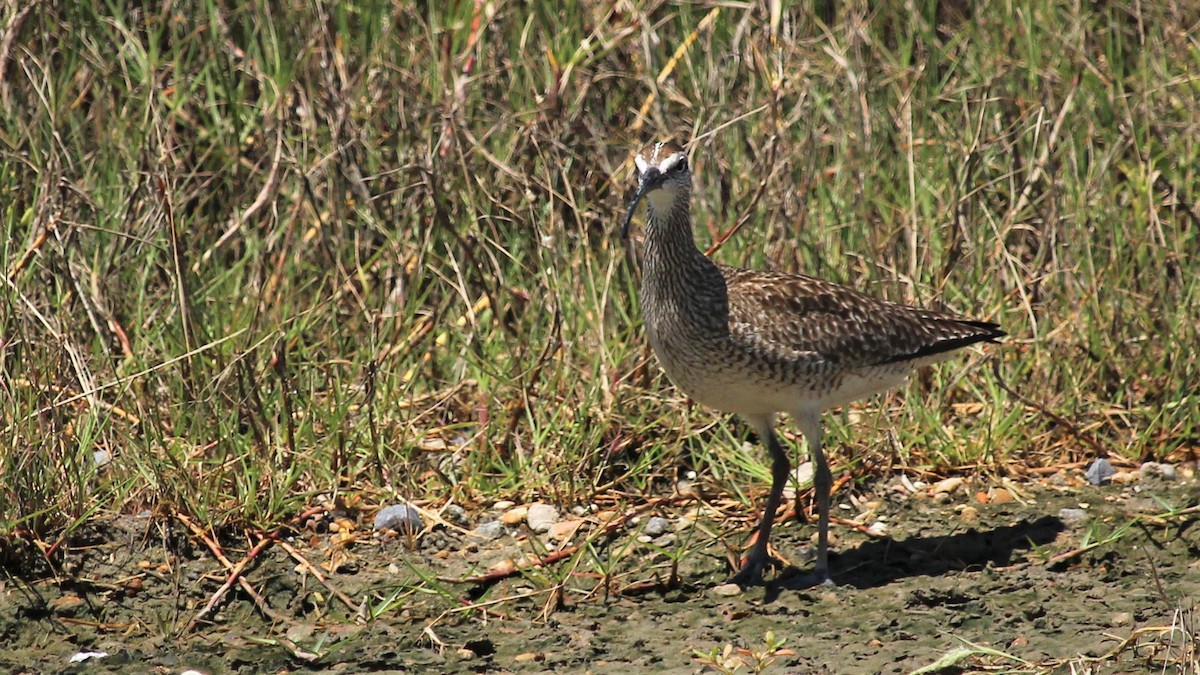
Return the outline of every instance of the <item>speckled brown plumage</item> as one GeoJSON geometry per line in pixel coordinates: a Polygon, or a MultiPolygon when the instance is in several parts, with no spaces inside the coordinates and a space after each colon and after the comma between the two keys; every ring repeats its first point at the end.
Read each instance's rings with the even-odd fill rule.
{"type": "Polygon", "coordinates": [[[814,478],[820,514],[818,555],[814,572],[818,583],[827,582],[827,529],[831,476],[821,448],[821,411],[896,386],[915,368],[947,358],[954,350],[978,342],[994,342],[1005,333],[995,324],[954,314],[883,301],[838,284],[803,275],[732,268],[712,262],[694,244],[689,211],[691,179],[684,153],[670,144],[656,144],[638,155],[639,187],[626,215],[625,232],[640,200],[648,201],[640,297],[647,337],[668,377],[689,396],[710,407],[742,415],[756,430],[773,456],[773,484],[755,545],[736,582],[755,583],[768,563],[767,541],[790,465],[773,431],[774,415],[782,411],[792,414],[805,435],[816,468],[814,478]]]}

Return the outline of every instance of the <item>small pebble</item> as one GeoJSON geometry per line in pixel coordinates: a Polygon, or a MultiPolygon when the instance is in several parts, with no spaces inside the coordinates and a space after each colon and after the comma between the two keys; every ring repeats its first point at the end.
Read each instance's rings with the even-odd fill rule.
{"type": "Polygon", "coordinates": [[[812,483],[814,472],[814,466],[812,462],[803,462],[797,466],[793,473],[794,480],[801,485],[807,485],[812,483]]]}
{"type": "Polygon", "coordinates": [[[411,534],[415,534],[423,529],[423,522],[417,510],[409,504],[401,504],[385,507],[375,517],[374,526],[376,530],[388,529],[411,534]]]}
{"type": "Polygon", "coordinates": [[[504,511],[500,517],[500,522],[508,526],[515,526],[526,520],[528,515],[529,507],[525,506],[517,506],[504,511]]]}
{"type": "Polygon", "coordinates": [[[637,536],[636,540],[640,543],[646,544],[652,542],[653,538],[647,535],[644,534],[637,536]]]}
{"type": "Polygon", "coordinates": [[[966,506],[959,513],[961,521],[965,524],[973,524],[979,520],[979,513],[977,509],[970,506],[966,506]]]}
{"type": "Polygon", "coordinates": [[[989,501],[996,504],[1004,504],[1013,502],[1014,498],[1011,492],[1004,488],[994,488],[990,490],[989,501]]]}
{"type": "Polygon", "coordinates": [[[1162,505],[1155,499],[1148,497],[1133,497],[1124,502],[1124,507],[1126,512],[1132,514],[1152,514],[1157,513],[1162,510],[1162,505]]]}
{"type": "Polygon", "coordinates": [[[513,560],[505,558],[498,561],[489,568],[489,571],[496,574],[505,574],[510,573],[516,568],[516,564],[513,560]]]}
{"type": "Polygon", "coordinates": [[[1116,484],[1130,484],[1135,482],[1140,479],[1141,475],[1139,472],[1133,471],[1120,471],[1111,476],[1111,481],[1116,484]]]}
{"type": "Polygon", "coordinates": [[[672,533],[665,533],[652,541],[652,543],[657,547],[665,549],[674,544],[676,540],[676,535],[672,533]]]}
{"type": "Polygon", "coordinates": [[[651,537],[658,537],[667,531],[670,524],[667,519],[657,516],[653,516],[647,521],[643,532],[651,537]]]}
{"type": "Polygon", "coordinates": [[[469,522],[466,510],[462,507],[456,504],[448,504],[443,511],[443,516],[446,521],[459,526],[466,526],[469,522]]]}
{"type": "Polygon", "coordinates": [[[508,500],[502,500],[494,503],[492,509],[498,511],[506,511],[514,506],[515,506],[515,502],[508,500]]]}
{"type": "Polygon", "coordinates": [[[1075,527],[1085,522],[1088,518],[1088,514],[1084,509],[1078,508],[1061,508],[1058,513],[1058,517],[1063,523],[1069,527],[1075,527]]]}
{"type": "Polygon", "coordinates": [[[1093,485],[1097,486],[1107,484],[1117,472],[1105,458],[1098,458],[1088,468],[1085,475],[1088,482],[1093,485]]]}
{"type": "Polygon", "coordinates": [[[711,589],[711,594],[721,597],[730,597],[742,594],[743,590],[737,583],[725,583],[717,586],[711,589]]]}
{"type": "Polygon", "coordinates": [[[471,534],[476,537],[485,541],[493,540],[502,536],[505,532],[504,526],[499,520],[490,520],[480,524],[473,530],[471,534]]]}
{"type": "Polygon", "coordinates": [[[526,520],[531,530],[537,533],[543,533],[549,531],[552,526],[558,521],[559,515],[557,509],[550,505],[542,503],[534,503],[529,506],[526,520]]]}
{"type": "Polygon", "coordinates": [[[1143,479],[1150,478],[1161,478],[1167,480],[1173,480],[1177,474],[1174,466],[1166,463],[1146,462],[1139,467],[1139,473],[1143,479]]]}
{"type": "Polygon", "coordinates": [[[803,489],[812,484],[814,468],[812,462],[804,462],[796,467],[792,475],[793,480],[787,482],[783,492],[783,498],[787,500],[795,499],[797,486],[803,489]]]}
{"type": "Polygon", "coordinates": [[[943,494],[951,494],[963,484],[964,478],[959,476],[955,476],[939,481],[931,486],[930,490],[934,495],[943,494]]]}

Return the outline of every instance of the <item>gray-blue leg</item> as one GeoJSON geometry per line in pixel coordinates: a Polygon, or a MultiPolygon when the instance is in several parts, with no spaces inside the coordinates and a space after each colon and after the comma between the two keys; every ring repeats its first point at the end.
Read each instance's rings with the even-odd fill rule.
{"type": "Polygon", "coordinates": [[[771,562],[768,550],[768,544],[774,518],[782,499],[782,494],[790,472],[790,462],[773,429],[773,416],[762,418],[747,418],[768,450],[772,460],[772,483],[754,545],[741,570],[730,578],[730,582],[745,586],[761,583],[763,574],[771,562]]]}
{"type": "Polygon", "coordinates": [[[823,436],[823,426],[819,410],[803,410],[792,414],[805,437],[814,466],[813,482],[817,497],[818,511],[818,550],[813,572],[813,585],[831,585],[828,561],[828,536],[832,482],[832,475],[822,448],[823,436]]]}

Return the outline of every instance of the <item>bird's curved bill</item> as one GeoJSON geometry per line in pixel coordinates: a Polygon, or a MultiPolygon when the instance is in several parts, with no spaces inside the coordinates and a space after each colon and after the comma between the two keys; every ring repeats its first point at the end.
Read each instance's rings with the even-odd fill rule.
{"type": "Polygon", "coordinates": [[[639,184],[639,188],[633,197],[628,207],[622,228],[622,239],[628,239],[632,219],[639,203],[646,193],[649,186],[648,181],[644,181],[639,184]]]}

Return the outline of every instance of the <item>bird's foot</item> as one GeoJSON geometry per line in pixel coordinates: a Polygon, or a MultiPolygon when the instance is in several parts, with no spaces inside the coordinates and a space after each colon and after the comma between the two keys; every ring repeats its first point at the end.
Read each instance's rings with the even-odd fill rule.
{"type": "Polygon", "coordinates": [[[767,571],[781,566],[781,562],[770,556],[764,556],[758,557],[751,555],[744,560],[740,570],[729,578],[727,582],[736,584],[744,588],[755,585],[760,585],[764,583],[763,574],[767,571]]]}

